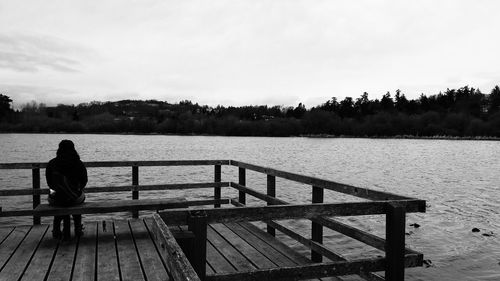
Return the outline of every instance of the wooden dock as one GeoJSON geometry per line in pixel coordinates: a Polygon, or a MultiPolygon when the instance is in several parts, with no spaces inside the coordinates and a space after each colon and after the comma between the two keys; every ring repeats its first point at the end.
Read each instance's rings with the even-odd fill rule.
{"type": "MultiPolygon", "coordinates": [[[[146,280],[151,281],[170,280],[165,261],[160,252],[151,232],[151,220],[132,219],[111,221],[85,222],[85,234],[80,239],[74,238],[69,241],[55,240],[51,235],[51,227],[47,225],[0,227],[0,280],[93,280],[146,280]]],[[[206,265],[207,277],[216,273],[225,273],[311,264],[311,260],[295,251],[251,223],[209,224],[207,235],[207,256],[206,265]]],[[[175,234],[185,231],[187,226],[170,227],[175,234]]],[[[334,277],[315,280],[342,280],[334,277]]]]}
{"type": "Polygon", "coordinates": [[[50,193],[48,189],[42,189],[40,175],[47,163],[0,163],[0,170],[27,169],[32,170],[32,187],[28,188],[0,190],[0,197],[32,195],[32,208],[26,209],[0,207],[0,217],[33,216],[33,226],[0,227],[0,280],[171,280],[175,281],[284,280],[374,280],[403,281],[406,267],[423,266],[423,254],[405,247],[406,213],[425,212],[426,201],[390,193],[349,185],[232,160],[171,160],[156,161],[86,162],[86,168],[132,167],[131,185],[86,187],[85,193],[126,192],[131,195],[129,200],[86,202],[82,205],[64,208],[42,204],[41,195],[50,193]],[[84,237],[70,241],[53,240],[49,226],[40,224],[42,216],[123,212],[130,212],[133,219],[86,222],[84,237]],[[152,166],[214,166],[213,182],[169,183],[150,185],[139,184],[139,168],[152,166]],[[349,259],[324,244],[324,227],[384,252],[385,256],[349,259]],[[312,198],[309,204],[291,204],[276,196],[276,177],[302,184],[311,189],[312,198]],[[385,237],[380,237],[341,222],[335,217],[385,215],[385,237]],[[199,189],[213,189],[213,197],[190,200],[183,198],[139,198],[139,192],[199,189]],[[284,225],[279,220],[309,220],[311,224],[310,237],[305,236],[284,225]],[[324,191],[341,193],[364,199],[363,202],[325,203],[324,191]],[[306,256],[295,251],[276,238],[278,231],[306,247],[311,252],[306,256]],[[247,171],[259,174],[266,184],[266,192],[260,192],[248,185],[246,177],[247,171]],[[222,166],[238,168],[238,181],[222,181],[222,166]],[[224,198],[221,192],[226,189],[238,190],[238,198],[224,198]],[[265,202],[267,206],[247,204],[247,194],[265,202]],[[142,210],[155,210],[155,214],[139,218],[142,210]],[[256,227],[252,222],[264,222],[265,230],[256,227]]]}

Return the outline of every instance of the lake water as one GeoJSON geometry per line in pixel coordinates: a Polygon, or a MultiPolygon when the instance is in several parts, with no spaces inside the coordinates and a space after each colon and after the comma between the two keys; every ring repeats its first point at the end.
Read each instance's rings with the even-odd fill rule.
{"type": "MultiPolygon", "coordinates": [[[[233,159],[363,187],[390,192],[426,200],[428,205],[427,213],[407,215],[406,242],[409,247],[424,253],[424,258],[432,261],[432,267],[407,269],[407,280],[500,280],[500,195],[500,142],[488,141],[360,139],[272,138],[181,136],[117,135],[12,134],[0,134],[0,162],[45,162],[53,158],[59,141],[63,139],[72,139],[83,161],[130,160],[219,159],[233,159]],[[411,227],[412,222],[420,224],[420,228],[411,227]],[[475,227],[482,230],[476,234],[471,231],[475,227]],[[492,236],[483,236],[484,232],[492,236]]],[[[213,167],[153,167],[140,169],[140,184],[207,181],[213,180],[213,167]]],[[[120,185],[131,185],[131,168],[89,169],[89,186],[120,185]]],[[[325,241],[333,237],[327,245],[347,257],[372,256],[380,252],[325,229],[325,241]]],[[[290,202],[308,202],[312,196],[310,186],[277,179],[277,196],[290,202]]],[[[31,170],[0,170],[0,188],[29,188],[31,184],[31,170]]],[[[384,217],[380,216],[342,218],[346,223],[368,230],[380,236],[384,235],[384,217]]],[[[31,207],[30,196],[19,198],[2,197],[0,203],[4,210],[31,207]]],[[[249,171],[247,177],[247,184],[259,190],[265,190],[266,177],[249,171]]],[[[130,197],[130,192],[118,194],[89,194],[88,201],[105,200],[130,197]]],[[[325,191],[325,202],[336,202],[354,199],[334,192],[325,191]]],[[[212,195],[212,190],[181,192],[189,198],[206,198],[212,195]]],[[[224,166],[222,180],[236,180],[237,168],[224,166]]],[[[141,192],[140,198],[182,195],[177,191],[166,194],[159,192],[141,192]]],[[[309,223],[301,221],[287,223],[305,234],[309,233],[309,223]]],[[[0,223],[31,223],[30,218],[10,218],[0,223]]],[[[237,192],[224,190],[223,197],[235,197],[237,192]]],[[[253,199],[252,204],[262,204],[253,199]]]]}

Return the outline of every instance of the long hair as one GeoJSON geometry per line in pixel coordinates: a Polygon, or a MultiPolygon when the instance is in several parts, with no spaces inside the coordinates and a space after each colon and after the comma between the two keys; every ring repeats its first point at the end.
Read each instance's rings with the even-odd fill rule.
{"type": "Polygon", "coordinates": [[[63,140],[59,143],[59,147],[57,151],[57,158],[72,160],[79,160],[80,158],[76,150],[75,151],[74,143],[70,140],[63,140]]]}

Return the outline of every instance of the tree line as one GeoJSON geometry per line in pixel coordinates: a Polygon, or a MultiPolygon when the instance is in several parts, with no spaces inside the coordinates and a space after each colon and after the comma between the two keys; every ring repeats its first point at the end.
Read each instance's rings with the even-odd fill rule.
{"type": "Polygon", "coordinates": [[[113,102],[100,102],[96,101],[74,105],[47,106],[42,103],[31,102],[22,106],[20,110],[13,110],[11,98],[4,94],[0,94],[0,132],[26,132],[49,133],[57,132],[80,133],[140,133],[187,134],[238,136],[283,136],[320,135],[374,137],[415,136],[425,137],[440,136],[463,137],[500,137],[500,89],[497,85],[486,95],[478,89],[466,86],[458,89],[450,89],[431,96],[422,95],[416,99],[408,99],[399,89],[392,95],[389,91],[379,99],[369,99],[367,92],[357,98],[347,97],[340,101],[334,97],[321,104],[308,109],[301,102],[296,106],[220,106],[213,107],[192,102],[187,100],[176,103],[153,100],[125,100],[113,102]]]}

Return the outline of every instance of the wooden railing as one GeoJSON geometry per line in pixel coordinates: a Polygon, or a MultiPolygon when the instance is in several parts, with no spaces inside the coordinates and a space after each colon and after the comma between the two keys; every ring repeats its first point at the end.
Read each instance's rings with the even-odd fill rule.
{"type": "MultiPolygon", "coordinates": [[[[311,250],[311,258],[315,265],[268,270],[259,270],[234,274],[217,274],[205,277],[205,260],[190,261],[202,280],[246,280],[244,276],[258,277],[264,280],[271,280],[269,276],[276,278],[287,278],[300,271],[302,278],[348,274],[355,273],[368,280],[404,280],[404,267],[422,266],[423,255],[405,247],[405,221],[406,213],[425,212],[426,206],[425,201],[389,193],[349,185],[232,160],[186,160],[182,161],[133,161],[111,162],[85,162],[86,167],[132,167],[132,185],[105,187],[89,187],[84,190],[88,193],[99,192],[130,191],[133,200],[139,200],[139,192],[147,190],[163,190],[209,188],[214,188],[213,200],[198,203],[214,204],[215,209],[202,209],[202,218],[193,219],[189,210],[160,211],[160,216],[166,224],[191,224],[195,232],[199,247],[194,248],[201,252],[193,256],[206,259],[206,250],[203,246],[206,239],[206,224],[218,222],[253,221],[263,221],[267,223],[267,232],[274,236],[277,230],[296,240],[311,250]],[[214,166],[214,181],[210,182],[154,185],[139,185],[139,166],[196,166],[198,165],[214,166]],[[323,227],[331,229],[380,250],[385,251],[385,258],[348,261],[341,255],[334,252],[323,245],[323,227]],[[311,205],[291,205],[287,202],[276,197],[276,178],[281,178],[308,185],[312,188],[311,205]],[[386,215],[386,235],[385,239],[345,224],[330,217],[335,216],[360,216],[363,215],[386,215]],[[298,218],[311,220],[311,239],[307,238],[275,221],[282,219],[295,219],[298,218]],[[343,193],[369,200],[364,202],[324,204],[325,190],[343,193]],[[247,186],[246,170],[262,173],[266,177],[267,193],[261,193],[247,186]],[[231,200],[231,204],[240,208],[221,208],[221,187],[231,187],[238,191],[238,198],[231,200]],[[222,181],[221,170],[222,165],[238,167],[238,181],[222,181]],[[267,202],[267,207],[247,207],[246,194],[267,202]],[[372,272],[385,270],[385,278],[372,272]],[[334,262],[322,263],[324,257],[334,262]]],[[[40,205],[40,195],[49,193],[47,189],[40,189],[40,169],[46,167],[46,163],[10,163],[0,165],[0,169],[32,169],[33,184],[31,189],[0,190],[0,196],[33,195],[33,209],[40,205]]],[[[34,215],[34,224],[41,223],[36,213],[19,210],[4,212],[0,211],[0,216],[9,215],[34,215]]],[[[156,227],[165,242],[171,238],[162,225],[156,227]]],[[[186,269],[181,261],[173,267],[186,269]]],[[[132,212],[134,217],[138,216],[138,212],[132,212]]]]}

